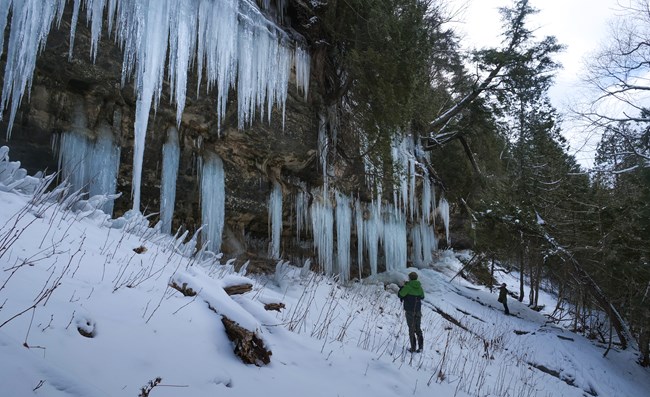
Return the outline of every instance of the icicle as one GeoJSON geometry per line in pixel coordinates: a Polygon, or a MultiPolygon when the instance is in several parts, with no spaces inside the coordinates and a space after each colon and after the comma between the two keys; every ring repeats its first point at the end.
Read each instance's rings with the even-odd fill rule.
{"type": "Polygon", "coordinates": [[[326,116],[322,112],[319,115],[318,144],[318,155],[320,160],[320,164],[323,177],[323,190],[326,191],[328,190],[327,159],[328,145],[328,140],[326,128],[327,124],[326,116]]]}
{"type": "Polygon", "coordinates": [[[73,54],[74,44],[76,32],[76,28],[78,21],[80,5],[81,5],[81,0],[74,0],[72,18],[71,23],[70,36],[69,38],[70,44],[68,56],[68,61],[72,61],[73,54]]]}
{"type": "Polygon", "coordinates": [[[133,182],[132,187],[133,209],[139,212],[140,206],[140,199],[142,168],[149,114],[151,109],[160,97],[161,93],[167,47],[169,39],[171,1],[167,0],[160,0],[154,4],[150,2],[148,7],[136,7],[136,15],[139,25],[140,40],[136,52],[136,86],[137,96],[134,132],[133,182]]]}
{"type": "Polygon", "coordinates": [[[407,159],[408,169],[409,186],[408,193],[408,199],[409,211],[410,219],[412,219],[417,215],[416,200],[416,187],[415,158],[413,144],[412,138],[408,137],[404,140],[408,142],[408,155],[407,159]]]}
{"type": "Polygon", "coordinates": [[[296,235],[297,241],[301,241],[300,240],[301,235],[304,230],[306,236],[309,226],[309,198],[307,194],[303,191],[299,191],[296,196],[296,235]]]}
{"type": "Polygon", "coordinates": [[[408,213],[411,220],[416,215],[417,209],[415,205],[416,192],[415,155],[415,150],[413,142],[410,136],[396,137],[393,141],[391,150],[394,167],[393,171],[396,175],[399,185],[397,188],[393,189],[394,193],[393,201],[396,208],[400,208],[406,213],[408,213]]]}
{"type": "Polygon", "coordinates": [[[363,267],[364,231],[364,215],[362,206],[361,202],[358,198],[355,202],[355,222],[357,238],[357,254],[358,270],[359,278],[361,278],[363,267]]]}
{"type": "Polygon", "coordinates": [[[203,165],[201,168],[201,200],[202,222],[204,225],[202,232],[202,237],[207,246],[207,249],[216,253],[220,252],[222,239],[222,234],[224,225],[225,205],[225,178],[224,174],[223,163],[220,157],[213,153],[207,152],[203,158],[203,165]]]}
{"type": "Polygon", "coordinates": [[[413,248],[412,253],[412,260],[415,265],[419,267],[424,263],[423,254],[422,240],[421,229],[421,225],[419,224],[411,228],[410,238],[411,238],[413,248]]]}
{"type": "Polygon", "coordinates": [[[383,228],[383,237],[384,255],[386,262],[386,271],[405,269],[407,264],[407,243],[406,222],[398,207],[393,207],[388,209],[386,219],[383,228]]]}
{"type": "Polygon", "coordinates": [[[278,259],[280,258],[280,247],[282,228],[282,188],[278,182],[274,182],[273,187],[268,202],[268,210],[269,224],[271,231],[271,243],[269,249],[269,255],[271,258],[278,259]]]}
{"type": "Polygon", "coordinates": [[[411,229],[411,240],[413,244],[413,262],[418,266],[423,266],[432,263],[433,259],[433,251],[437,249],[437,242],[435,236],[435,232],[433,226],[428,225],[423,219],[411,229]]]}
{"type": "Polygon", "coordinates": [[[186,101],[187,82],[188,72],[190,69],[191,58],[196,51],[197,41],[197,31],[198,27],[195,14],[199,11],[195,3],[189,2],[181,2],[172,8],[172,17],[173,21],[171,23],[169,36],[169,63],[170,85],[173,89],[171,99],[175,98],[177,110],[176,113],[177,127],[181,125],[180,124],[186,101]]]}
{"type": "Polygon", "coordinates": [[[449,247],[450,243],[449,226],[450,218],[448,201],[444,198],[441,198],[437,210],[441,217],[443,221],[445,227],[445,231],[447,246],[449,247]]]}
{"type": "Polygon", "coordinates": [[[310,57],[309,53],[300,47],[296,47],[295,52],[296,87],[298,91],[303,93],[304,100],[306,101],[308,96],[310,73],[310,57]]]}
{"type": "Polygon", "coordinates": [[[327,197],[321,197],[315,199],[310,208],[311,211],[313,238],[314,236],[314,247],[317,252],[320,264],[327,275],[333,275],[333,248],[334,220],[332,207],[327,197]]]}
{"type": "MultiPolygon", "coordinates": [[[[113,195],[116,191],[120,160],[120,147],[114,144],[113,138],[110,127],[105,124],[98,127],[98,135],[95,143],[91,145],[90,149],[88,177],[89,179],[89,187],[88,189],[90,197],[96,196],[113,195]]],[[[99,209],[103,210],[107,215],[112,215],[114,200],[107,200],[99,209]]]]}
{"type": "Polygon", "coordinates": [[[171,230],[175,204],[177,178],[179,165],[180,151],[178,136],[178,132],[176,128],[170,127],[167,132],[167,140],[164,144],[162,150],[162,173],[160,195],[160,208],[161,232],[169,234],[171,230]]]}
{"type": "Polygon", "coordinates": [[[68,132],[62,134],[59,145],[58,162],[58,168],[60,171],[63,179],[68,181],[74,191],[87,188],[87,167],[86,162],[88,155],[89,144],[86,138],[77,133],[68,132]]]}
{"type": "Polygon", "coordinates": [[[429,222],[431,215],[432,208],[431,185],[430,180],[426,174],[423,179],[422,192],[421,200],[422,218],[423,222],[429,222]]]}
{"type": "MultiPolygon", "coordinates": [[[[120,148],[114,144],[109,127],[105,125],[98,128],[98,137],[94,143],[80,133],[70,132],[63,133],[59,147],[59,168],[64,179],[68,181],[74,191],[81,191],[91,196],[113,195],[116,190],[120,156],[120,148]]],[[[112,214],[113,200],[106,200],[101,209],[107,214],[112,214]]],[[[81,117],[81,113],[77,113],[76,128],[85,127],[85,120],[81,117]]]]}
{"type": "Polygon", "coordinates": [[[345,282],[350,279],[350,264],[351,260],[350,249],[351,229],[352,213],[349,198],[338,192],[336,192],[336,229],[337,251],[337,272],[340,276],[340,281],[345,282]]]}
{"type": "Polygon", "coordinates": [[[369,217],[366,221],[365,219],[363,228],[364,232],[364,242],[367,250],[369,263],[370,267],[371,275],[377,274],[378,270],[378,259],[379,243],[383,236],[383,223],[381,217],[381,204],[378,198],[377,201],[372,202],[369,207],[369,217]]]}

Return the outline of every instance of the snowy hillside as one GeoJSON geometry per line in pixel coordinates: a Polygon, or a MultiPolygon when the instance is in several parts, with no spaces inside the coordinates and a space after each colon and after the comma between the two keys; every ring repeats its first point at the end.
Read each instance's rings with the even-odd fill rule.
{"type": "MultiPolygon", "coordinates": [[[[417,269],[427,296],[422,319],[426,347],[422,354],[408,354],[406,325],[396,292],[397,284],[406,279],[407,270],[385,273],[359,283],[340,284],[297,265],[280,262],[274,275],[250,277],[205,252],[199,259],[185,255],[195,248],[147,227],[145,219],[136,215],[112,221],[95,208],[102,206],[102,197],[86,201],[74,197],[65,201],[60,190],[45,194],[39,188],[41,179],[28,177],[4,155],[0,173],[0,376],[1,396],[153,396],[387,396],[580,396],[637,397],[650,396],[650,372],[636,366],[634,352],[613,350],[604,359],[602,346],[546,322],[546,317],[510,299],[512,316],[504,316],[493,292],[454,276],[460,268],[459,254],[444,251],[433,268],[417,269]],[[221,320],[223,315],[256,334],[272,352],[270,365],[245,365],[234,353],[221,320]],[[223,288],[247,283],[253,284],[250,292],[229,296],[223,288]],[[168,285],[172,282],[192,288],[198,294],[187,297],[168,285]],[[264,310],[268,303],[283,303],[281,312],[264,310]]],[[[502,280],[514,288],[515,278],[502,280]]],[[[545,296],[547,307],[552,306],[552,296],[545,296]]]]}

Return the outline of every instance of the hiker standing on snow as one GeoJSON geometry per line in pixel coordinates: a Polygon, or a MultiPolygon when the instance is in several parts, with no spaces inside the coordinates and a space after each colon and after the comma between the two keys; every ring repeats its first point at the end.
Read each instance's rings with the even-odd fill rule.
{"type": "Polygon", "coordinates": [[[504,307],[504,311],[506,315],[510,315],[509,310],[507,303],[507,299],[508,291],[505,283],[502,283],[499,289],[500,290],[499,295],[498,302],[502,303],[504,307]]]}
{"type": "Polygon", "coordinates": [[[414,271],[409,274],[409,279],[400,289],[398,293],[399,298],[403,302],[407,324],[409,331],[410,346],[409,352],[421,352],[423,348],[423,334],[421,328],[421,300],[425,297],[420,281],[417,280],[418,276],[414,271]],[[417,338],[417,346],[416,343],[416,336],[417,338]]]}

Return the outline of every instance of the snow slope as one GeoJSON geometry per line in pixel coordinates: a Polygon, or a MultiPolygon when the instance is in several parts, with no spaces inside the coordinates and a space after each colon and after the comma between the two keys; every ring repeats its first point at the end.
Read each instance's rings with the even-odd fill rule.
{"type": "MultiPolygon", "coordinates": [[[[449,281],[461,267],[460,253],[442,252],[432,268],[417,269],[427,296],[422,314],[426,348],[422,354],[408,354],[406,328],[400,303],[396,296],[397,284],[405,280],[407,271],[396,271],[344,285],[300,267],[280,261],[275,274],[252,277],[206,253],[201,261],[183,254],[193,248],[145,227],[143,218],[109,219],[91,201],[67,200],[68,211],[37,192],[33,184],[31,189],[0,189],[0,395],[9,397],[36,396],[139,396],[143,387],[160,376],[160,383],[148,391],[150,396],[379,396],[579,396],[637,397],[650,396],[650,371],[636,366],[634,352],[613,350],[604,358],[604,347],[548,323],[543,315],[511,299],[510,306],[515,316],[504,316],[494,294],[459,277],[449,281]],[[235,356],[220,319],[224,315],[260,336],[272,353],[269,366],[245,365],[235,356]],[[253,291],[229,297],[222,288],[251,282],[253,291]],[[189,298],[167,285],[172,281],[192,287],[198,294],[189,298]],[[282,303],[287,306],[280,312],[264,310],[265,303],[282,303]]],[[[12,181],[0,175],[0,184],[5,187],[12,181]]],[[[514,287],[516,279],[503,279],[514,287]]]]}

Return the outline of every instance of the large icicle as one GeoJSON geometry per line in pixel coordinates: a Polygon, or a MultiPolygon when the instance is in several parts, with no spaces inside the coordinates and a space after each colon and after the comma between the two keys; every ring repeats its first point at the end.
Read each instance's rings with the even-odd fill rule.
{"type": "Polygon", "coordinates": [[[443,221],[445,228],[445,233],[447,246],[448,248],[451,241],[449,231],[450,218],[449,207],[449,203],[445,198],[441,198],[437,209],[438,213],[441,217],[443,221]]]}
{"type": "Polygon", "coordinates": [[[397,207],[392,207],[387,210],[386,219],[383,226],[383,236],[384,254],[386,262],[386,271],[405,269],[407,264],[408,251],[407,246],[407,242],[406,221],[404,216],[397,207]]]}
{"type": "Polygon", "coordinates": [[[201,205],[203,228],[201,233],[208,250],[215,252],[220,252],[223,232],[225,211],[225,178],[222,159],[214,153],[207,152],[203,158],[203,164],[201,170],[201,205]]]}
{"type": "MultiPolygon", "coordinates": [[[[115,194],[120,154],[120,148],[113,144],[112,136],[106,126],[106,130],[102,131],[94,143],[82,134],[75,132],[67,132],[62,134],[59,144],[59,169],[63,177],[71,186],[74,191],[80,190],[87,193],[90,197],[98,195],[110,195],[115,194]]],[[[113,200],[108,200],[100,209],[110,215],[113,209],[113,200]]]]}
{"type": "Polygon", "coordinates": [[[358,273],[360,279],[363,273],[363,269],[364,231],[364,211],[360,200],[358,198],[355,202],[355,223],[357,239],[357,255],[358,273]]]}
{"type": "Polygon", "coordinates": [[[133,181],[132,187],[133,209],[139,211],[140,207],[142,168],[149,114],[155,99],[156,104],[161,94],[168,38],[171,5],[169,0],[160,0],[154,3],[149,3],[149,7],[136,7],[135,11],[137,20],[135,27],[138,31],[140,38],[137,44],[139,47],[136,51],[136,86],[137,95],[134,134],[133,181]]]}
{"type": "Polygon", "coordinates": [[[394,166],[393,172],[395,173],[399,184],[398,188],[394,189],[394,207],[403,209],[404,213],[409,213],[411,220],[416,212],[415,199],[415,185],[416,185],[414,145],[410,136],[397,137],[393,140],[391,153],[394,166]]]}
{"type": "Polygon", "coordinates": [[[433,260],[433,251],[437,249],[437,240],[436,240],[434,228],[423,220],[411,228],[411,239],[413,246],[413,256],[412,254],[413,261],[416,266],[423,266],[431,264],[433,260]]]}
{"type": "MultiPolygon", "coordinates": [[[[114,143],[112,133],[109,126],[103,123],[96,128],[96,136],[93,140],[83,133],[88,130],[88,124],[82,103],[75,104],[73,116],[73,124],[71,130],[60,135],[58,143],[58,167],[63,177],[75,191],[79,190],[87,193],[90,197],[98,195],[113,195],[116,191],[120,159],[120,148],[114,143]]],[[[100,209],[111,216],[113,208],[113,200],[107,200],[100,209]]]]}
{"type": "Polygon", "coordinates": [[[364,243],[367,250],[371,275],[376,275],[378,271],[379,243],[383,237],[383,224],[381,212],[381,203],[378,198],[377,201],[373,201],[369,206],[369,215],[368,219],[364,220],[364,224],[363,228],[364,232],[364,243]]]}
{"type": "Polygon", "coordinates": [[[171,233],[172,221],[175,204],[177,178],[179,165],[180,149],[177,129],[173,127],[169,127],[167,134],[167,141],[164,143],[162,151],[163,158],[162,165],[162,173],[160,195],[160,208],[161,230],[164,233],[171,233]]]}
{"type": "Polygon", "coordinates": [[[296,84],[298,91],[303,93],[304,99],[306,102],[308,95],[310,72],[310,54],[301,47],[297,47],[294,54],[295,61],[296,79],[296,84]]]}
{"type": "MultiPolygon", "coordinates": [[[[91,152],[88,176],[90,178],[89,191],[89,196],[92,197],[98,195],[110,195],[115,194],[117,187],[117,179],[119,170],[120,158],[120,147],[114,144],[113,137],[109,126],[105,124],[98,127],[97,137],[91,148],[91,152]]],[[[112,215],[114,200],[108,200],[100,208],[107,214],[112,215]]]]}
{"type": "Polygon", "coordinates": [[[327,119],[324,113],[319,113],[318,138],[317,146],[323,180],[323,190],[328,191],[328,177],[327,166],[328,168],[327,156],[329,148],[328,149],[329,143],[327,133],[327,119]]]}
{"type": "Polygon", "coordinates": [[[314,242],[314,247],[317,252],[320,264],[327,275],[332,275],[334,270],[333,267],[333,253],[334,231],[334,223],[333,208],[325,191],[322,196],[315,199],[310,208],[312,223],[312,227],[314,242]]]}
{"type": "Polygon", "coordinates": [[[348,281],[350,278],[350,266],[351,260],[350,247],[352,212],[349,198],[339,192],[336,192],[336,230],[337,252],[337,272],[340,276],[340,280],[344,282],[348,281]]]}
{"type": "Polygon", "coordinates": [[[268,209],[269,225],[271,232],[271,243],[269,249],[269,255],[271,258],[278,259],[280,258],[280,248],[282,228],[282,190],[281,186],[278,182],[274,182],[272,191],[271,191],[268,202],[268,209]]]}
{"type": "Polygon", "coordinates": [[[301,190],[297,193],[295,201],[296,209],[296,238],[299,242],[303,231],[306,235],[309,228],[309,197],[307,193],[301,190]]]}

